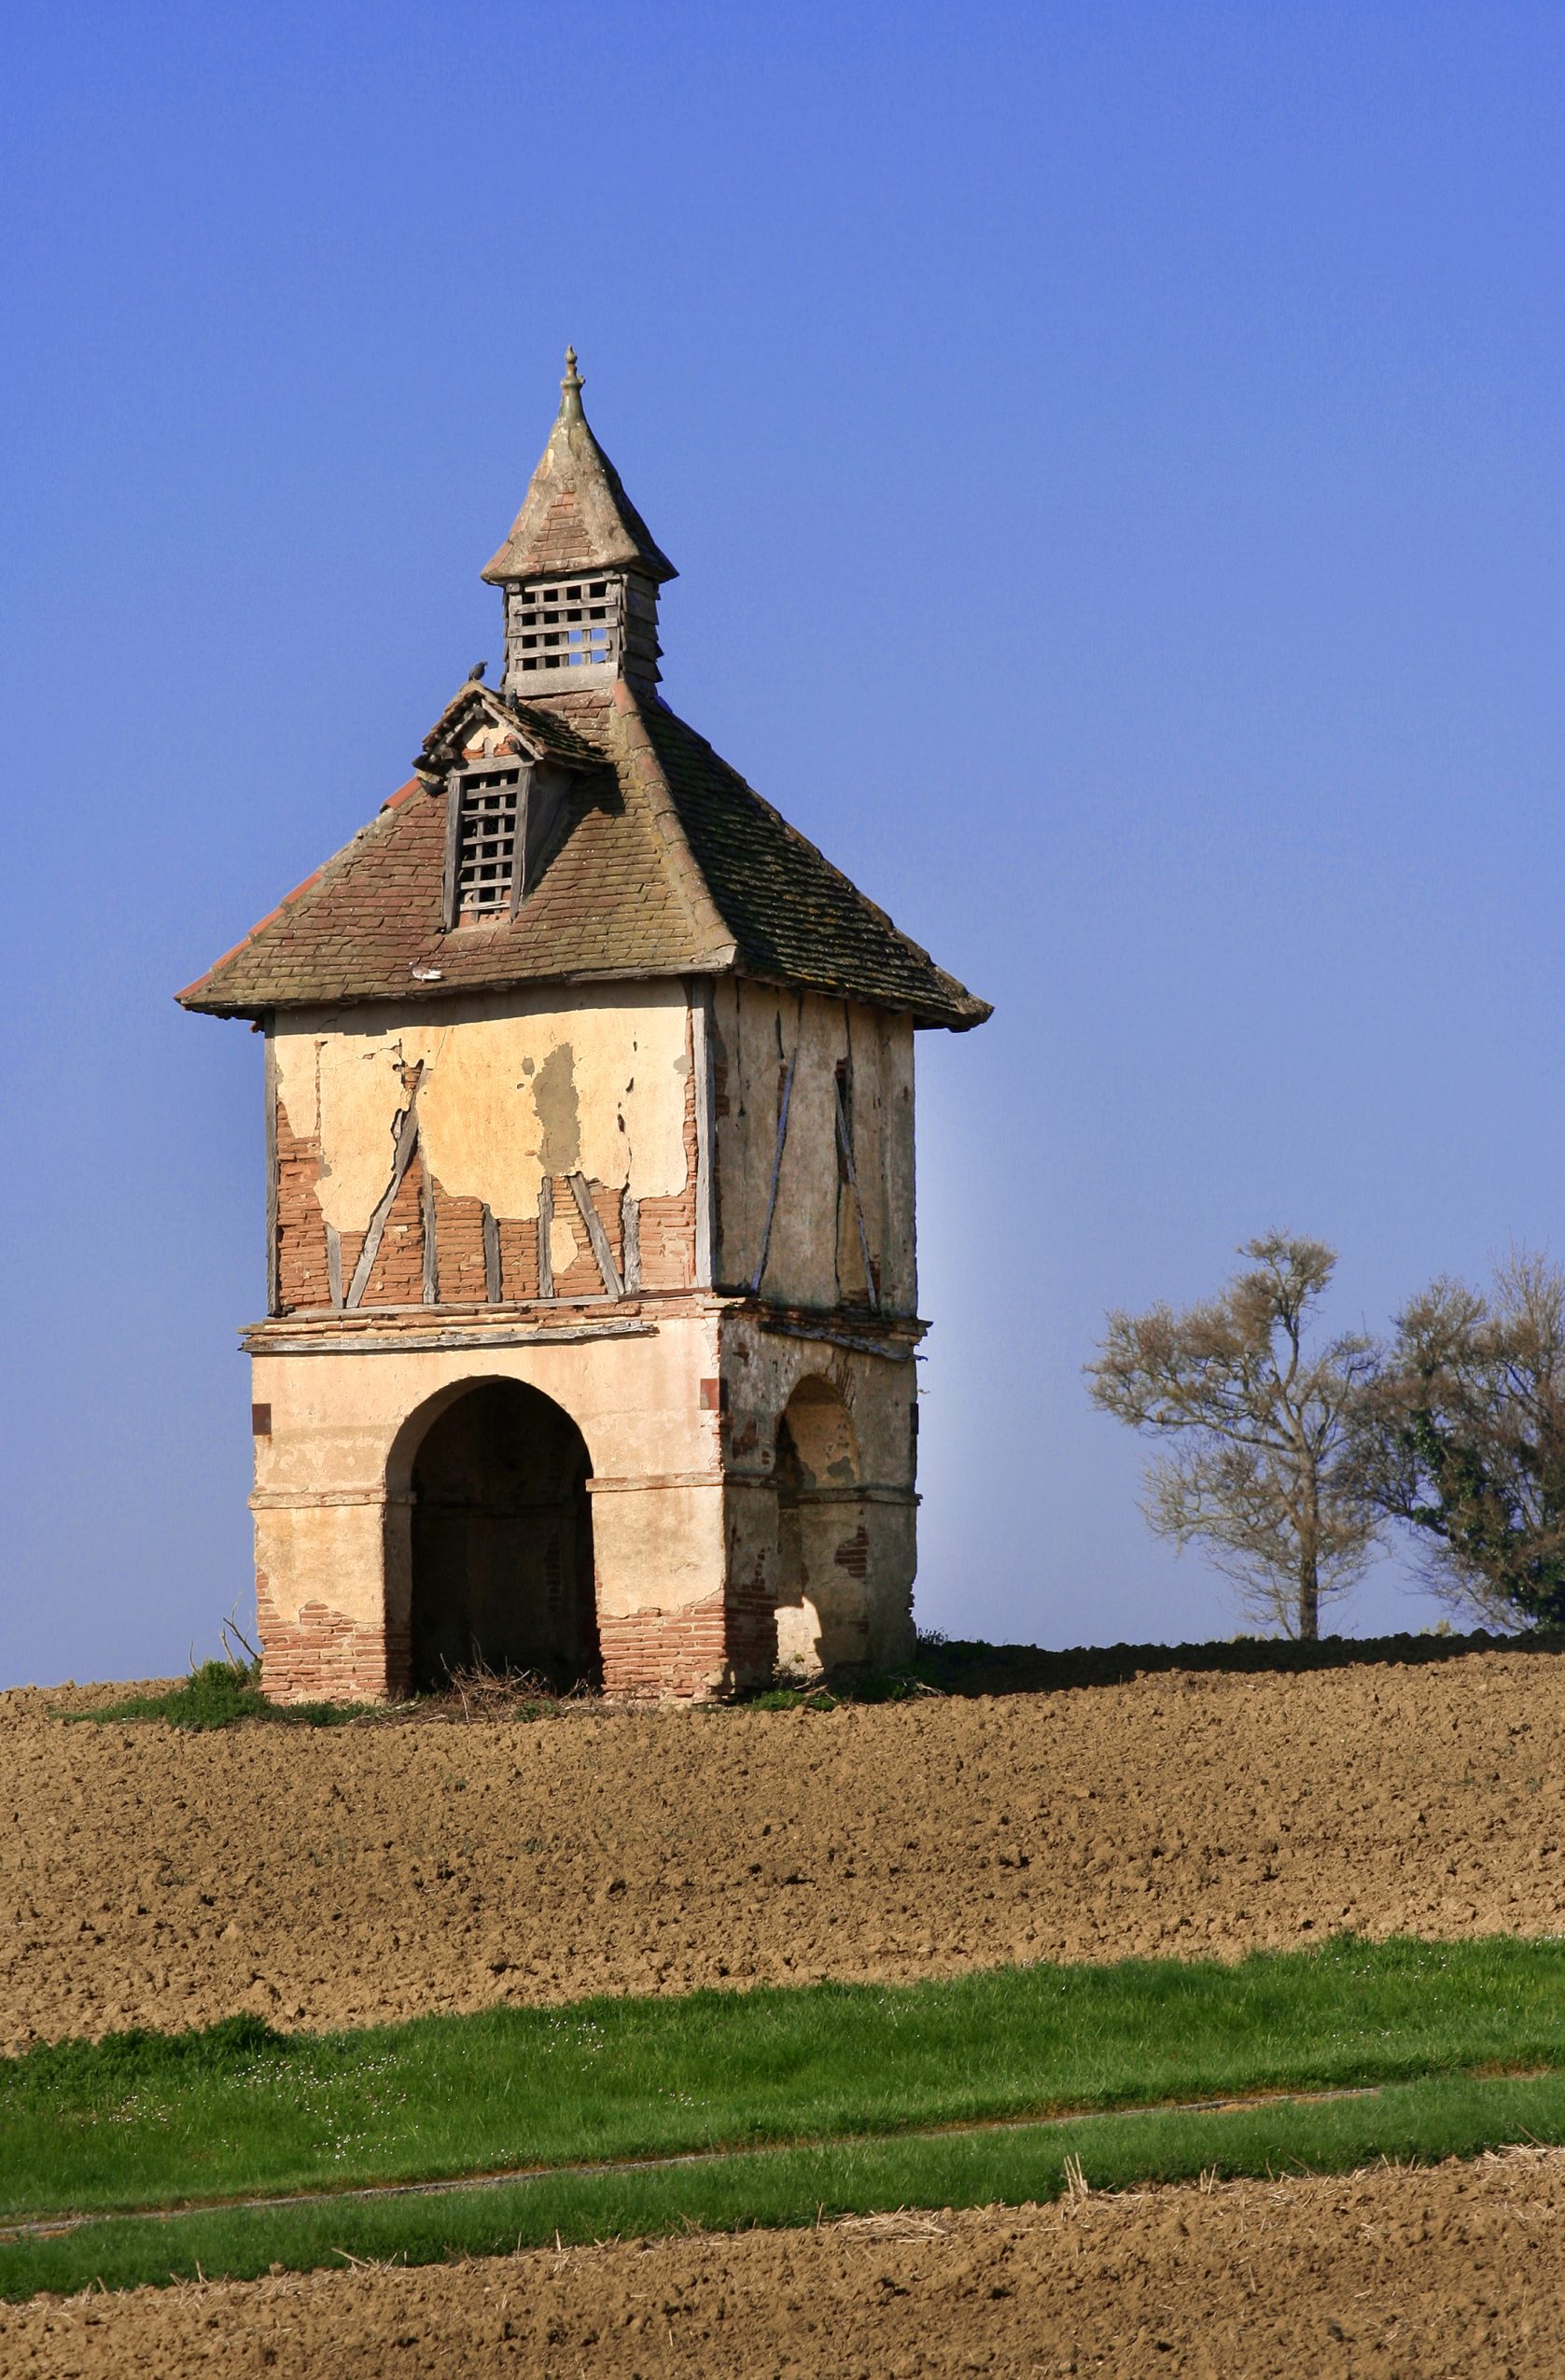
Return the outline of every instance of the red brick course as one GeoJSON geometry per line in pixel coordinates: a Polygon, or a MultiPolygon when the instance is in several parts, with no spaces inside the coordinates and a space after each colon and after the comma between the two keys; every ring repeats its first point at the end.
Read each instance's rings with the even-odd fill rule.
{"type": "Polygon", "coordinates": [[[860,1581],[867,1576],[869,1542],[866,1527],[861,1521],[855,1533],[838,1546],[833,1555],[834,1564],[860,1581]]]}
{"type": "Polygon", "coordinates": [[[329,1305],[325,1225],[316,1194],[320,1153],[316,1141],[295,1136],[280,1101],[275,1112],[277,1181],[277,1274],[281,1309],[326,1308],[329,1305]]]}
{"type": "MultiPolygon", "coordinates": [[[[318,1200],[319,1143],[292,1134],[280,1101],[276,1109],[278,1311],[323,1311],[330,1307],[326,1226],[318,1200]]],[[[687,1186],[678,1196],[640,1200],[638,1220],[642,1286],[650,1291],[683,1290],[693,1285],[697,1153],[694,1077],[687,1074],[683,1132],[687,1161],[687,1186]]],[[[360,1303],[365,1308],[417,1306],[424,1297],[424,1163],[416,1147],[393,1203],[360,1303]]],[[[455,1197],[432,1182],[439,1304],[476,1305],[489,1301],[482,1205],[478,1198],[455,1197]]],[[[529,1302],[539,1295],[537,1219],[496,1218],[500,1257],[500,1297],[509,1302],[529,1302]]],[[[607,1292],[567,1177],[552,1178],[553,1215],[571,1228],[577,1253],[568,1269],[553,1281],[553,1295],[567,1298],[601,1298],[607,1292]]],[[[586,1186],[622,1281],[625,1263],[622,1192],[595,1181],[586,1186]]],[[[348,1231],[341,1239],[341,1286],[345,1296],[362,1249],[364,1234],[348,1231]]]]}
{"type": "Polygon", "coordinates": [[[650,1608],[621,1617],[598,1619],[605,1693],[618,1697],[702,1699],[720,1689],[728,1676],[728,1613],[721,1592],[674,1613],[650,1608]]]}
{"type": "MultiPolygon", "coordinates": [[[[568,1179],[555,1176],[551,1182],[554,1220],[569,1227],[576,1246],[576,1254],[568,1268],[553,1277],[554,1295],[570,1298],[605,1296],[605,1285],[568,1179]]],[[[594,1204],[608,1237],[611,1251],[616,1250],[620,1230],[616,1198],[611,1205],[605,1202],[607,1195],[594,1195],[594,1204]]],[[[590,1196],[595,1192],[597,1185],[588,1184],[590,1196]]]]}
{"type": "Polygon", "coordinates": [[[617,1618],[598,1619],[605,1692],[610,1695],[647,1698],[703,1699],[731,1687],[762,1684],[773,1673],[776,1654],[776,1604],[771,1591],[758,1580],[748,1583],[731,1580],[728,1588],[696,1603],[671,1612],[653,1607],[617,1618]]]}
{"type": "MultiPolygon", "coordinates": [[[[421,1209],[424,1169],[416,1152],[399,1184],[360,1301],[364,1306],[406,1305],[419,1302],[423,1294],[423,1229],[421,1209]]],[[[343,1285],[345,1293],[352,1273],[345,1271],[343,1285]]]]}
{"type": "Polygon", "coordinates": [[[684,1289],[694,1283],[696,1189],[698,1156],[695,1083],[690,1022],[687,1016],[686,1036],[687,1058],[691,1060],[686,1079],[683,1133],[687,1163],[686,1188],[676,1196],[641,1199],[638,1215],[642,1284],[648,1290],[684,1289]]]}
{"type": "Polygon", "coordinates": [[[257,1578],[263,1690],[273,1702],[382,1701],[404,1692],[410,1671],[408,1631],[356,1622],[319,1602],[303,1604],[296,1619],[284,1623],[272,1601],[265,1577],[257,1578]]]}
{"type": "Polygon", "coordinates": [[[509,1301],[526,1301],[536,1298],[538,1293],[538,1226],[535,1220],[521,1221],[504,1218],[498,1219],[501,1259],[502,1296],[509,1301]]]}
{"type": "Polygon", "coordinates": [[[437,1246],[440,1298],[441,1302],[482,1303],[487,1295],[482,1202],[478,1198],[453,1197],[436,1180],[434,1187],[435,1232],[437,1246]]]}

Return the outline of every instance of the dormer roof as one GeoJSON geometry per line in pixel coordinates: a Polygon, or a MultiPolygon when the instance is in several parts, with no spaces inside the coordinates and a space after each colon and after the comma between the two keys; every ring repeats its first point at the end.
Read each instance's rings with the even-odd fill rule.
{"type": "Polygon", "coordinates": [[[559,413],[509,536],[481,575],[493,584],[602,569],[634,569],[658,583],[678,575],[651,537],[586,420],[580,395],[583,383],[573,349],[568,349],[559,413]]]}
{"type": "Polygon", "coordinates": [[[917,1024],[964,1029],[984,1021],[990,1008],[941,968],[656,697],[640,698],[625,681],[569,699],[568,715],[548,704],[524,705],[471,679],[441,714],[419,755],[417,774],[350,843],[178,998],[189,1009],[257,1018],[280,1009],[392,998],[402,1000],[538,983],[736,973],[905,1013],[917,1024]],[[447,806],[462,760],[506,746],[566,777],[566,789],[538,879],[502,922],[446,925],[447,806]]]}

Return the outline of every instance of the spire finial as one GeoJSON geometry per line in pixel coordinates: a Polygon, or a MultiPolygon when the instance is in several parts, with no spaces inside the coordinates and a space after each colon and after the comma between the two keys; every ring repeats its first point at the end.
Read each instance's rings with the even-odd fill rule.
{"type": "Polygon", "coordinates": [[[574,345],[566,347],[558,413],[520,511],[503,546],[484,568],[487,581],[514,589],[524,580],[555,578],[565,573],[634,570],[656,585],[676,575],[629,500],[614,469],[593,435],[581,405],[582,380],[574,345]]]}

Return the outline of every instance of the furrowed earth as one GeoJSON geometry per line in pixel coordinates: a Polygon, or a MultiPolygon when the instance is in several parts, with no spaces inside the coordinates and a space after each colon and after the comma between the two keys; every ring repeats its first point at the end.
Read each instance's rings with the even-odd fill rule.
{"type": "Polygon", "coordinates": [[[319,1731],[247,1724],[203,1736],[154,1724],[63,1725],[54,1712],[124,1690],[0,1695],[0,2012],[6,2047],[141,2024],[175,2030],[251,2009],[285,2028],[381,2023],[426,2011],[759,1981],[900,1980],[1030,1958],[1099,1962],[1134,1954],[1236,1957],[1255,1947],[1299,1947],[1341,1930],[1443,1937],[1565,1932],[1565,1660],[1495,1651],[1424,1666],[1380,1664],[1301,1674],[1169,1673],[1075,1691],[818,1710],[678,1710],[421,1727],[372,1724],[319,1731]]]}
{"type": "MultiPolygon", "coordinates": [[[[142,2024],[176,2030],[251,2009],[280,2027],[328,2028],[517,2002],[821,1978],[899,1981],[1019,1960],[1218,1955],[1311,1944],[1342,1930],[1443,1938],[1565,1933],[1565,1660],[1503,1650],[1283,1674],[1179,1670],[1068,1690],[805,1710],[678,1710],[306,1730],[250,1723],[204,1736],[153,1724],[66,1724],[59,1714],[120,1700],[124,1687],[0,1695],[0,2017],[7,2047],[142,2024]]],[[[1088,2209],[946,2216],[909,2228],[689,2241],[403,2275],[264,2283],[0,2314],[0,2369],[29,2373],[263,2368],[251,2348],[272,2338],[279,2371],[812,2371],[1055,2370],[1416,2373],[1558,2370],[1561,2230],[1565,2165],[1555,2156],[1480,2167],[1090,2202],[1088,2209]],[[593,2293],[619,2310],[584,2342],[593,2293]],[[518,2323],[513,2352],[494,2327],[502,2297],[518,2323]],[[874,2334],[830,2311],[873,2304],[874,2334]],[[1262,2237],[1246,2283],[1232,2250],[1262,2237]]]]}
{"type": "Polygon", "coordinates": [[[1565,2151],[1522,2149],[1463,2165],[1093,2196],[1081,2203],[848,2219],[813,2229],[605,2245],[417,2269],[340,2272],[0,2306],[0,2366],[10,2380],[195,2380],[195,2374],[331,2375],[331,2380],[472,2380],[499,2372],[559,2380],[646,2380],[721,2373],[776,2380],[887,2380],[887,2375],[1190,2375],[1192,2380],[1552,2380],[1565,2366],[1565,2151]]]}

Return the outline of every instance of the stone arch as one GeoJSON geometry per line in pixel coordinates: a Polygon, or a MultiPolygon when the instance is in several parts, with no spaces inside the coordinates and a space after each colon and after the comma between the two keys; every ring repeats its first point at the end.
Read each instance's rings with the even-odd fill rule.
{"type": "Polygon", "coordinates": [[[397,1435],[387,1463],[388,1518],[399,1514],[400,1563],[388,1562],[388,1590],[401,1568],[409,1684],[416,1690],[435,1690],[455,1670],[481,1663],[494,1670],[536,1673],[561,1687],[596,1679],[599,1670],[588,1443],[571,1414],[539,1389],[508,1376],[485,1376],[447,1385],[410,1416],[397,1435]]]}
{"type": "Polygon", "coordinates": [[[798,1381],[778,1421],[776,1454],[778,1547],[776,1613],[778,1669],[806,1673],[863,1665],[868,1650],[867,1548],[859,1450],[851,1416],[839,1390],[822,1375],[811,1374],[798,1381]]]}

